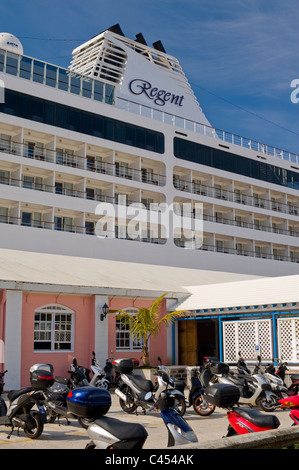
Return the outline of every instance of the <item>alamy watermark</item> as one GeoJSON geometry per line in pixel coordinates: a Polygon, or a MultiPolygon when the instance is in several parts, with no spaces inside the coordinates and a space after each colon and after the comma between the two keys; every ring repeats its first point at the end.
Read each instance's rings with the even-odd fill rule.
{"type": "Polygon", "coordinates": [[[98,238],[124,238],[134,240],[146,239],[163,240],[171,238],[182,241],[186,248],[200,248],[203,241],[203,203],[197,203],[193,204],[189,203],[173,203],[169,205],[166,203],[151,203],[147,206],[141,203],[134,203],[127,205],[125,196],[118,196],[118,204],[115,205],[110,203],[102,202],[97,205],[95,212],[96,215],[100,216],[95,227],[95,233],[98,238]]]}
{"type": "Polygon", "coordinates": [[[295,88],[294,89],[291,93],[290,98],[292,103],[297,104],[299,101],[299,79],[293,79],[290,84],[291,88],[295,88]]]}

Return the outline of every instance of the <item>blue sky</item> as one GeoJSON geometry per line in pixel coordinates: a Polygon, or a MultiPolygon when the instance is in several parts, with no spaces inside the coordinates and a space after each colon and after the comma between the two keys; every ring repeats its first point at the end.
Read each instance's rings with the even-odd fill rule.
{"type": "Polygon", "coordinates": [[[83,42],[118,22],[127,37],[134,39],[137,33],[142,32],[149,46],[160,38],[167,52],[179,60],[205,114],[213,126],[299,154],[299,104],[292,103],[290,97],[293,90],[290,85],[292,80],[299,78],[299,54],[298,50],[299,28],[299,12],[297,0],[132,0],[91,0],[87,2],[76,0],[16,0],[1,4],[0,31],[15,34],[22,42],[25,55],[39,58],[64,67],[69,66],[72,50],[83,42]]]}

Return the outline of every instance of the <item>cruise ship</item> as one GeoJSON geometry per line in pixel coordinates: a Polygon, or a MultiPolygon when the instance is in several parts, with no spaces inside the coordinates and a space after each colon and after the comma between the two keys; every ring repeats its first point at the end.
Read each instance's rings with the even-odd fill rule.
{"type": "Polygon", "coordinates": [[[20,41],[12,35],[1,35],[0,75],[6,96],[0,107],[0,201],[1,247],[5,248],[97,258],[168,265],[254,275],[293,274],[298,272],[299,250],[299,167],[298,156],[280,149],[213,128],[206,118],[177,59],[166,53],[160,40],[149,47],[140,32],[134,40],[127,39],[117,24],[75,49],[69,68],[65,69],[24,55],[20,41]],[[172,208],[175,221],[184,215],[183,230],[168,230],[166,216],[161,220],[162,206],[172,208]],[[129,215],[128,209],[139,205],[145,210],[138,227],[134,227],[133,235],[128,233],[129,215]],[[107,204],[115,209],[114,225],[99,223],[107,204]],[[193,225],[201,236],[194,236],[193,225]]]}
{"type": "Polygon", "coordinates": [[[299,155],[216,128],[207,119],[177,59],[168,53],[159,39],[149,46],[141,32],[133,39],[127,38],[119,25],[114,25],[73,50],[69,68],[63,68],[25,54],[18,38],[8,32],[0,34],[0,207],[1,252],[21,254],[63,256],[84,260],[131,263],[136,266],[193,270],[198,275],[181,286],[272,276],[298,274],[299,249],[299,155]]]}

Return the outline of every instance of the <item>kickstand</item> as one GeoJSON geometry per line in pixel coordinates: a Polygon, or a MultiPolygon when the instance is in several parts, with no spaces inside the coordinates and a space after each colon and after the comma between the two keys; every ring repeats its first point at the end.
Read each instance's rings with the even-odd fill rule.
{"type": "Polygon", "coordinates": [[[11,430],[12,431],[8,434],[7,439],[11,439],[10,438],[14,430],[14,427],[12,427],[11,430]]]}

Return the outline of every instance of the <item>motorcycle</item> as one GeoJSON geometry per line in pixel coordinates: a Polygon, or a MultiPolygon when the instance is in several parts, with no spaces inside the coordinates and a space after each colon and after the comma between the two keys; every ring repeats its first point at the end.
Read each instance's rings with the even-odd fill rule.
{"type": "Polygon", "coordinates": [[[272,373],[279,377],[287,388],[289,395],[298,395],[299,391],[299,374],[292,374],[290,375],[291,381],[292,382],[290,386],[288,388],[285,383],[285,378],[286,370],[288,370],[287,365],[289,365],[285,362],[281,362],[283,361],[281,360],[276,372],[273,364],[272,373]]]}
{"type": "Polygon", "coordinates": [[[106,377],[105,371],[101,368],[99,363],[96,359],[94,350],[92,353],[93,356],[91,362],[91,369],[94,375],[93,376],[89,383],[89,385],[108,390],[109,386],[109,382],[106,377]]]}
{"type": "MultiPolygon", "coordinates": [[[[272,391],[277,395],[278,399],[283,398],[289,395],[287,388],[280,377],[276,376],[273,372],[273,367],[275,371],[274,364],[268,364],[262,371],[261,364],[261,356],[257,356],[258,362],[255,366],[253,371],[253,375],[260,374],[264,375],[266,377],[270,384],[272,391]]],[[[250,370],[248,369],[246,364],[239,351],[239,360],[237,364],[237,368],[239,373],[244,375],[251,374],[250,370]]]]}
{"type": "Polygon", "coordinates": [[[72,388],[86,386],[90,381],[90,370],[81,366],[79,366],[76,358],[73,358],[73,361],[71,365],[71,370],[67,372],[70,374],[70,378],[72,383],[72,388]]]}
{"type": "Polygon", "coordinates": [[[209,385],[210,374],[207,368],[203,368],[201,372],[196,368],[192,369],[191,382],[191,387],[189,393],[187,404],[187,408],[193,406],[194,411],[201,416],[208,416],[212,414],[215,410],[215,406],[210,404],[205,398],[204,393],[204,388],[209,385]]]}
{"type": "Polygon", "coordinates": [[[120,359],[114,361],[114,366],[115,370],[121,373],[121,386],[115,389],[115,394],[118,395],[121,408],[128,413],[132,413],[136,411],[138,407],[141,407],[144,413],[148,410],[150,411],[155,409],[155,403],[163,391],[167,388],[171,389],[172,396],[174,399],[174,405],[180,415],[184,414],[186,410],[186,404],[184,394],[175,388],[173,379],[169,378],[168,383],[164,382],[163,377],[163,371],[166,377],[167,375],[164,371],[164,366],[157,366],[157,382],[155,386],[151,380],[144,379],[141,375],[133,375],[133,361],[130,359],[120,359]]]}
{"type": "MultiPolygon", "coordinates": [[[[270,412],[275,410],[278,406],[278,396],[274,393],[268,380],[265,376],[259,373],[247,374],[243,371],[243,373],[235,373],[229,370],[222,374],[216,374],[217,376],[218,382],[222,384],[235,385],[239,388],[240,394],[239,403],[249,405],[250,407],[259,406],[265,411],[270,412]]],[[[253,372],[257,372],[257,368],[256,370],[253,372]]],[[[260,365],[260,358],[259,363],[260,365]]]]}
{"type": "Polygon", "coordinates": [[[43,402],[43,391],[50,386],[54,382],[54,378],[52,374],[44,370],[30,372],[31,387],[27,387],[17,390],[10,390],[7,395],[9,405],[8,408],[1,394],[4,386],[3,379],[6,372],[1,373],[0,402],[0,425],[10,427],[11,431],[7,437],[9,439],[15,427],[23,429],[24,433],[31,439],[36,439],[42,434],[46,420],[46,411],[43,402]]]}
{"type": "MultiPolygon", "coordinates": [[[[203,365],[200,369],[200,371],[198,367],[193,368],[191,372],[191,385],[188,396],[186,400],[186,407],[188,408],[192,406],[195,412],[202,416],[208,416],[212,414],[215,410],[215,406],[211,405],[205,398],[204,393],[204,388],[208,386],[213,379],[214,376],[211,372],[211,366],[213,363],[214,358],[206,356],[203,360],[203,365]]],[[[180,381],[174,380],[175,388],[184,393],[186,385],[184,381],[180,381]]]]}
{"type": "MultiPolygon", "coordinates": [[[[119,387],[121,383],[121,375],[120,373],[115,371],[114,368],[114,360],[113,358],[109,358],[107,359],[106,360],[106,364],[104,368],[104,371],[106,375],[107,380],[109,381],[110,387],[119,387]]],[[[130,358],[133,362],[135,368],[139,366],[139,361],[138,359],[130,358]]],[[[117,364],[117,360],[115,363],[117,364]]]]}
{"type": "Polygon", "coordinates": [[[279,399],[284,398],[289,396],[289,391],[284,382],[280,376],[275,374],[275,368],[273,363],[266,365],[264,372],[262,372],[269,381],[272,389],[275,392],[279,399]]]}
{"type": "MultiPolygon", "coordinates": [[[[85,449],[142,449],[148,435],[146,430],[140,423],[130,423],[122,422],[114,418],[106,417],[103,416],[96,419],[89,427],[87,432],[91,440],[87,445],[85,449]]],[[[160,394],[158,399],[155,399],[155,407],[160,411],[162,419],[168,431],[168,447],[193,443],[198,442],[197,438],[190,426],[178,412],[174,408],[174,398],[170,377],[161,369],[161,374],[162,380],[166,385],[165,389],[160,394]]],[[[148,399],[151,401],[153,393],[149,392],[148,399]]]]}
{"type": "MultiPolygon", "coordinates": [[[[67,405],[67,396],[71,390],[77,388],[71,380],[55,376],[55,381],[51,386],[43,391],[42,400],[46,410],[47,423],[53,423],[61,418],[65,418],[68,424],[70,424],[70,419],[76,419],[83,428],[87,429],[87,428],[91,421],[86,422],[83,418],[78,417],[69,411],[67,405]]],[[[31,371],[46,370],[53,374],[54,372],[53,364],[36,364],[30,368],[31,371]]],[[[82,376],[82,371],[79,372],[77,381],[84,386],[82,381],[78,381],[82,376]]]]}
{"type": "Polygon", "coordinates": [[[276,415],[265,415],[258,410],[236,406],[238,404],[240,397],[240,389],[234,385],[217,383],[206,388],[204,392],[207,400],[216,406],[227,410],[227,416],[229,424],[226,436],[225,437],[263,431],[272,430],[278,428],[280,424],[280,422],[276,415]]]}

